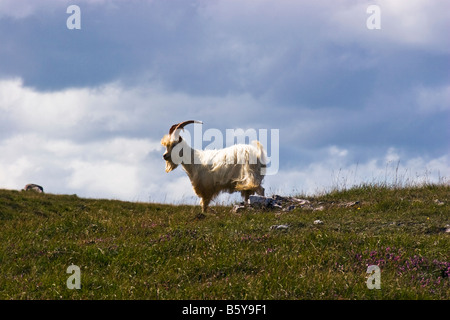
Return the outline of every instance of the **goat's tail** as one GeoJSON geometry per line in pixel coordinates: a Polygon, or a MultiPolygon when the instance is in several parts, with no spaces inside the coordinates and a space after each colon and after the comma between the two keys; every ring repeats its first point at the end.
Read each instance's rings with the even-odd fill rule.
{"type": "Polygon", "coordinates": [[[264,149],[262,145],[259,141],[255,140],[251,144],[257,149],[256,156],[256,164],[254,161],[253,164],[247,165],[241,167],[241,179],[235,180],[236,184],[236,190],[242,191],[249,190],[253,190],[259,188],[263,179],[266,165],[266,154],[264,149]]]}

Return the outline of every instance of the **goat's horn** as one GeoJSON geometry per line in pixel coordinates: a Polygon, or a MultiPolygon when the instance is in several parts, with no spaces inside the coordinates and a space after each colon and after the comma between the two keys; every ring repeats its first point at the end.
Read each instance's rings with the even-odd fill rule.
{"type": "Polygon", "coordinates": [[[184,121],[180,123],[172,125],[172,126],[169,131],[169,135],[171,134],[178,129],[183,129],[184,127],[185,126],[192,123],[197,123],[202,124],[202,122],[201,121],[193,120],[187,120],[189,121],[184,121]]]}

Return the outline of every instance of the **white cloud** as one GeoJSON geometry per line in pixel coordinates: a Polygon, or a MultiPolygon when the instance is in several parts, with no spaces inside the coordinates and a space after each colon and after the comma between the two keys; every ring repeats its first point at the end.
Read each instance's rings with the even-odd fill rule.
{"type": "Polygon", "coordinates": [[[335,32],[329,33],[330,38],[338,41],[351,42],[357,42],[367,47],[371,47],[374,52],[381,52],[395,48],[420,48],[424,50],[442,53],[449,53],[450,41],[446,34],[450,26],[447,13],[450,8],[449,4],[443,1],[415,0],[408,1],[396,0],[379,0],[371,2],[339,1],[332,12],[331,22],[335,27],[335,32]],[[366,22],[370,15],[366,10],[369,5],[377,5],[381,12],[381,30],[369,30],[366,26],[366,22]]]}
{"type": "Polygon", "coordinates": [[[417,92],[417,101],[419,110],[418,111],[423,114],[438,113],[436,112],[450,111],[450,85],[447,85],[439,87],[420,87],[416,90],[417,92]]]}
{"type": "Polygon", "coordinates": [[[338,154],[310,164],[303,168],[297,167],[282,170],[275,176],[266,177],[264,186],[269,194],[291,195],[300,194],[312,195],[327,192],[332,190],[349,188],[366,183],[372,184],[405,186],[424,183],[450,183],[450,156],[446,155],[433,159],[428,159],[421,157],[417,157],[410,159],[402,159],[396,152],[395,148],[389,148],[384,156],[367,160],[363,163],[350,163],[343,157],[338,154]]]}
{"type": "MultiPolygon", "coordinates": [[[[298,110],[279,115],[271,109],[267,115],[274,115],[266,121],[261,118],[260,113],[266,106],[249,95],[229,95],[224,97],[194,96],[166,91],[157,86],[125,87],[116,82],[95,88],[68,89],[50,92],[41,92],[24,86],[20,79],[0,81],[0,171],[0,188],[22,189],[26,183],[37,183],[43,185],[46,191],[52,193],[77,194],[84,197],[97,197],[136,201],[147,201],[198,204],[198,199],[193,192],[189,180],[181,168],[168,174],[164,173],[163,149],[159,141],[173,122],[192,118],[203,120],[209,129],[219,124],[222,129],[263,125],[269,123],[279,125],[281,144],[295,144],[294,149],[286,152],[297,152],[299,137],[304,136],[303,140],[315,139],[314,132],[308,132],[308,124],[315,119],[325,126],[319,112],[306,114],[298,110]],[[305,122],[300,128],[297,119],[291,115],[299,114],[305,122]],[[299,132],[292,130],[291,126],[298,127],[299,132]]],[[[349,186],[363,182],[382,182],[386,178],[391,182],[396,173],[403,180],[415,180],[424,176],[434,181],[440,177],[450,177],[449,155],[430,159],[425,156],[408,159],[403,156],[399,146],[388,148],[385,154],[358,164],[352,162],[355,157],[354,149],[334,144],[318,147],[311,144],[308,152],[316,154],[304,168],[295,164],[295,159],[290,160],[290,168],[280,166],[279,174],[266,177],[264,186],[268,193],[288,194],[321,192],[335,186],[349,186]]],[[[422,96],[427,100],[438,101],[447,90],[427,91],[422,96]]],[[[224,195],[215,202],[239,200],[239,197],[224,195]]],[[[285,153],[279,159],[292,157],[291,153],[285,153]]]]}
{"type": "Polygon", "coordinates": [[[33,13],[39,5],[39,2],[35,1],[19,0],[0,0],[0,17],[5,16],[9,16],[17,19],[21,19],[27,17],[33,13]]]}
{"type": "Polygon", "coordinates": [[[85,197],[100,197],[124,199],[134,199],[142,195],[143,190],[157,189],[162,174],[157,174],[156,156],[151,152],[160,149],[159,142],[153,142],[149,139],[123,138],[116,138],[84,143],[77,143],[67,140],[60,140],[56,138],[47,139],[36,135],[20,135],[1,141],[0,146],[0,152],[2,156],[0,160],[0,181],[3,188],[19,189],[28,183],[35,183],[42,184],[47,192],[54,193],[76,193],[85,197]],[[155,179],[145,179],[153,175],[155,179]]]}
{"type": "Polygon", "coordinates": [[[244,57],[257,49],[261,52],[278,52],[286,46],[291,47],[299,40],[307,41],[309,47],[331,40],[338,43],[356,43],[372,49],[376,52],[402,47],[411,48],[421,48],[428,51],[449,52],[450,42],[447,35],[450,25],[447,13],[450,9],[450,5],[446,1],[432,0],[413,0],[409,1],[395,0],[358,1],[348,0],[326,1],[322,0],[308,1],[244,1],[224,0],[207,3],[202,9],[201,14],[210,19],[210,24],[217,29],[218,37],[226,43],[232,44],[227,46],[229,52],[244,57]],[[381,30],[368,30],[366,23],[370,15],[366,10],[371,5],[377,5],[381,11],[381,30]],[[277,43],[277,45],[266,46],[267,41],[260,41],[264,38],[277,43]],[[246,41],[251,33],[253,41],[246,41]]]}
{"type": "Polygon", "coordinates": [[[145,138],[122,134],[145,122],[145,117],[141,118],[143,112],[140,108],[149,100],[149,96],[141,96],[139,90],[124,90],[115,83],[98,88],[69,89],[51,92],[41,92],[25,87],[20,79],[0,81],[0,111],[2,115],[0,126],[9,129],[0,136],[0,187],[18,189],[31,182],[42,184],[46,191],[54,193],[74,193],[89,197],[109,197],[128,199],[141,196],[143,190],[157,190],[159,179],[144,181],[150,175],[157,175],[157,164],[161,164],[161,173],[164,164],[159,155],[163,151],[158,137],[152,138],[150,128],[145,138]],[[123,105],[131,107],[125,109],[123,105]]]}
{"type": "MultiPolygon", "coordinates": [[[[70,0],[41,0],[37,1],[31,0],[0,0],[0,17],[8,16],[17,19],[24,19],[36,14],[55,11],[60,11],[63,17],[68,16],[65,9],[74,3],[70,0]]],[[[79,0],[75,3],[79,5],[91,4],[100,5],[111,7],[115,6],[113,2],[115,0],[79,0]]]]}
{"type": "Polygon", "coordinates": [[[398,41],[420,47],[442,51],[448,53],[450,41],[447,36],[447,32],[450,26],[447,13],[450,8],[449,3],[440,1],[418,0],[405,1],[395,0],[384,0],[380,2],[380,6],[386,14],[384,19],[387,33],[392,40],[398,41]]]}
{"type": "Polygon", "coordinates": [[[331,156],[335,156],[344,157],[348,154],[348,150],[344,149],[341,149],[336,146],[332,146],[329,148],[329,152],[331,156]]]}
{"type": "Polygon", "coordinates": [[[392,148],[389,148],[385,157],[385,162],[389,164],[390,163],[398,162],[400,160],[400,156],[398,155],[396,149],[391,147],[392,148]]]}
{"type": "Polygon", "coordinates": [[[89,197],[99,198],[104,197],[118,197],[124,199],[131,199],[139,193],[139,184],[137,167],[132,165],[126,165],[120,162],[106,161],[89,162],[77,160],[69,162],[67,166],[71,169],[72,173],[68,179],[67,187],[76,190],[82,190],[83,194],[89,195],[89,197]]]}
{"type": "Polygon", "coordinates": [[[164,170],[163,151],[160,140],[174,122],[190,118],[202,113],[202,120],[219,118],[219,123],[226,123],[228,119],[234,119],[236,111],[242,112],[242,103],[251,106],[249,112],[256,108],[254,100],[247,96],[232,96],[225,98],[198,97],[177,93],[169,93],[155,86],[124,88],[115,82],[95,88],[82,88],[43,92],[24,86],[21,79],[0,80],[0,127],[5,128],[0,136],[0,188],[20,189],[27,183],[40,183],[47,192],[75,194],[85,197],[102,197],[129,200],[180,202],[198,203],[189,181],[181,169],[167,175],[164,170]]]}

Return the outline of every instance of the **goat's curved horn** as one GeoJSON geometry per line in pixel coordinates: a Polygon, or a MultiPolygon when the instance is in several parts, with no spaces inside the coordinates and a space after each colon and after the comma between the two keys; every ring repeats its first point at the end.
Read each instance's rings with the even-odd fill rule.
{"type": "Polygon", "coordinates": [[[188,120],[177,124],[172,125],[172,126],[169,131],[169,135],[170,135],[178,129],[183,129],[184,127],[185,126],[192,123],[197,123],[202,124],[202,121],[192,120],[188,120]]]}

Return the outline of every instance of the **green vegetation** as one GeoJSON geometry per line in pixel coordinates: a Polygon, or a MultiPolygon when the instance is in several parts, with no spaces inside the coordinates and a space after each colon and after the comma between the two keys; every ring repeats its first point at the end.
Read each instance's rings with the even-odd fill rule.
{"type": "Polygon", "coordinates": [[[237,214],[225,206],[212,207],[216,211],[202,216],[200,207],[152,204],[78,198],[74,196],[0,190],[0,299],[450,299],[450,233],[446,232],[446,225],[450,225],[450,187],[446,185],[428,185],[419,187],[390,188],[371,185],[364,186],[307,198],[321,210],[298,208],[291,211],[272,210],[268,211],[247,209],[237,214]],[[381,290],[369,290],[366,285],[368,265],[377,264],[381,270],[381,290]],[[81,290],[69,290],[65,284],[70,275],[65,272],[72,263],[81,268],[81,290]],[[275,229],[272,225],[288,225],[288,229],[275,229]],[[313,224],[318,219],[324,223],[313,224]]]}

